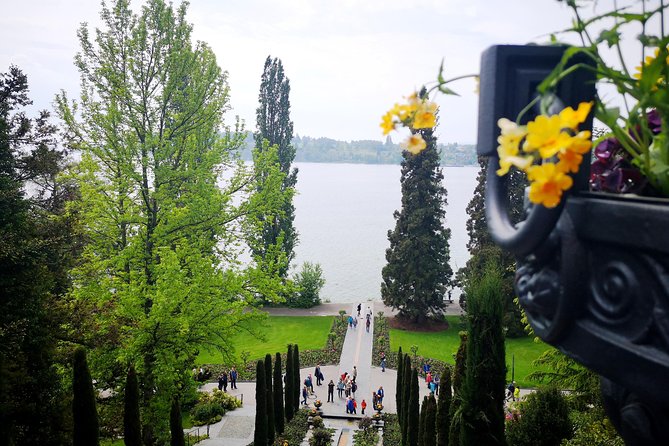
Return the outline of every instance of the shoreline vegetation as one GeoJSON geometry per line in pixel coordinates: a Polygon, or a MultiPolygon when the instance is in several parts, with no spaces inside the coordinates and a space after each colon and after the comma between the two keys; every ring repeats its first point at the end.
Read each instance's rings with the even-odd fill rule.
{"type": "MultiPolygon", "coordinates": [[[[323,137],[297,136],[292,139],[292,145],[296,151],[294,162],[323,163],[380,164],[400,165],[402,159],[402,149],[388,136],[385,141],[367,140],[344,141],[323,137]]],[[[475,144],[439,143],[437,145],[440,155],[440,165],[446,167],[478,167],[475,144]]],[[[255,144],[252,133],[248,132],[240,153],[242,160],[251,162],[252,158],[251,151],[255,144]]]]}

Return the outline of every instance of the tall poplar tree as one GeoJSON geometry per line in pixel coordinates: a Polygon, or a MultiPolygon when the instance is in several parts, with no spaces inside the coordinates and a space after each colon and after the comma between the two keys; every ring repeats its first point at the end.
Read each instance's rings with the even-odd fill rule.
{"type": "Polygon", "coordinates": [[[415,132],[421,134],[427,145],[425,149],[416,155],[404,150],[401,173],[402,209],[393,213],[396,220],[395,230],[387,232],[390,246],[386,251],[387,264],[382,270],[381,292],[384,303],[399,311],[399,316],[416,323],[423,323],[428,316],[441,313],[445,307],[444,296],[451,285],[452,270],[449,264],[449,246],[450,230],[443,227],[446,202],[446,189],[442,186],[443,174],[440,166],[436,139],[432,129],[422,129],[415,132]]]}
{"type": "Polygon", "coordinates": [[[131,365],[128,370],[124,395],[124,440],[125,446],[141,446],[141,425],[139,403],[139,391],[137,377],[134,367],[131,365]]]}
{"type": "Polygon", "coordinates": [[[460,344],[456,354],[452,383],[453,391],[451,404],[449,412],[450,424],[448,432],[448,444],[455,446],[459,445],[462,415],[461,417],[462,389],[464,383],[466,367],[467,347],[467,343],[468,335],[466,331],[459,332],[460,344]]]}
{"type": "Polygon", "coordinates": [[[277,267],[280,276],[285,278],[291,261],[295,258],[294,249],[298,240],[298,235],[294,225],[294,208],[292,198],[297,180],[297,168],[291,166],[295,157],[295,149],[292,144],[293,124],[290,118],[290,83],[284,72],[284,68],[280,59],[268,56],[265,62],[260,86],[259,103],[256,113],[257,131],[254,135],[256,144],[254,155],[254,163],[259,177],[266,174],[256,158],[268,147],[276,146],[278,154],[278,165],[284,177],[281,189],[286,195],[279,213],[267,214],[262,222],[262,235],[249,243],[256,259],[271,259],[277,267]]]}
{"type": "MultiPolygon", "coordinates": [[[[229,90],[226,73],[219,67],[212,49],[205,43],[192,41],[192,25],[186,21],[187,3],[175,7],[160,0],[148,0],[139,13],[133,13],[127,0],[118,0],[102,4],[101,27],[91,34],[85,24],[79,29],[80,50],[75,60],[81,75],[81,98],[72,104],[64,92],[58,98],[59,113],[66,127],[69,146],[81,152],[81,161],[72,175],[77,177],[82,197],[77,208],[88,236],[83,265],[71,272],[76,284],[72,292],[73,305],[89,315],[92,337],[91,368],[100,385],[112,388],[128,361],[136,365],[140,385],[144,442],[149,444],[167,437],[171,396],[184,386],[195,386],[188,372],[203,344],[229,352],[229,340],[239,326],[259,317],[257,313],[245,311],[255,303],[256,294],[276,279],[256,271],[228,267],[230,259],[235,260],[240,227],[246,216],[267,211],[273,204],[258,197],[254,174],[235,161],[241,137],[223,126],[223,114],[229,107],[229,90]]],[[[277,167],[268,171],[268,176],[281,176],[277,167]]]]}
{"type": "Polygon", "coordinates": [[[450,408],[452,399],[451,376],[451,368],[446,368],[442,374],[439,389],[439,394],[437,402],[436,415],[436,430],[437,446],[448,446],[449,442],[449,429],[451,420],[450,417],[450,408]]]}
{"type": "Polygon", "coordinates": [[[300,391],[302,387],[301,385],[300,366],[299,349],[298,344],[295,344],[293,350],[293,385],[292,394],[293,408],[294,412],[298,411],[300,407],[300,391]]]}
{"type": "Polygon", "coordinates": [[[400,345],[397,356],[397,366],[396,389],[396,404],[397,412],[399,415],[402,411],[402,382],[403,376],[404,356],[400,345]]]}
{"type": "Polygon", "coordinates": [[[417,446],[419,438],[419,411],[420,399],[417,369],[413,369],[411,373],[410,384],[410,396],[407,411],[408,412],[407,419],[407,446],[417,446]]]}
{"type": "Polygon", "coordinates": [[[468,324],[467,353],[465,377],[462,393],[461,414],[462,418],[460,444],[468,444],[505,445],[504,428],[504,393],[506,371],[504,338],[502,322],[503,302],[500,290],[502,281],[500,272],[493,268],[488,268],[482,278],[470,285],[468,307],[468,324]]]}
{"type": "Polygon", "coordinates": [[[73,398],[72,402],[73,424],[73,446],[94,446],[99,445],[99,429],[97,412],[95,398],[95,393],[87,362],[85,350],[81,347],[75,350],[73,358],[73,377],[72,384],[73,398]]]}

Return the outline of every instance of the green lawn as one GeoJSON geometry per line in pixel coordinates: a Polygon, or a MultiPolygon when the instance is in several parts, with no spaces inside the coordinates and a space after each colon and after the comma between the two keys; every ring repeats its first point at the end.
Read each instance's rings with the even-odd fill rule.
{"type": "MultiPolygon", "coordinates": [[[[453,364],[455,354],[459,345],[460,316],[447,316],[450,326],[448,330],[433,333],[419,332],[413,332],[395,329],[390,329],[390,342],[392,351],[397,351],[400,345],[405,353],[411,353],[410,347],[414,345],[418,346],[417,355],[438,359],[453,364]]],[[[543,343],[537,343],[530,337],[523,338],[507,339],[506,344],[506,361],[508,370],[507,381],[511,379],[512,354],[515,356],[515,380],[522,387],[535,387],[537,383],[529,381],[525,377],[536,369],[531,363],[550,347],[543,343]]]]}
{"type": "MultiPolygon", "coordinates": [[[[240,358],[240,353],[244,351],[250,352],[249,359],[255,359],[264,358],[267,353],[274,355],[275,352],[285,352],[289,343],[298,343],[300,350],[320,349],[325,346],[334,316],[271,316],[261,324],[267,326],[261,329],[266,337],[265,342],[246,332],[241,333],[229,340],[236,350],[237,357],[240,358]]],[[[219,364],[223,362],[222,356],[219,352],[202,351],[195,362],[199,364],[219,364]]]]}

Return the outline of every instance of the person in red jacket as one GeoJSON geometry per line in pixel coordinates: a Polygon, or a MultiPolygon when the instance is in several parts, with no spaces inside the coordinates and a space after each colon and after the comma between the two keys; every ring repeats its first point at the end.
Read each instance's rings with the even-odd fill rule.
{"type": "Polygon", "coordinates": [[[367,404],[365,400],[363,399],[361,403],[361,407],[362,411],[361,413],[364,415],[365,414],[365,410],[367,406],[367,404]]]}

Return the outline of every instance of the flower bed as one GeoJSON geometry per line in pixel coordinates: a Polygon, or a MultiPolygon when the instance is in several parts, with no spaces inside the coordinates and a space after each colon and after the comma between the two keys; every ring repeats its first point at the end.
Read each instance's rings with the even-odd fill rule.
{"type": "MultiPolygon", "coordinates": [[[[390,340],[388,318],[379,313],[379,316],[375,316],[374,324],[373,365],[378,366],[380,359],[381,352],[385,352],[386,356],[386,367],[397,370],[397,352],[389,352],[390,340]]],[[[403,354],[409,354],[413,367],[417,367],[422,371],[422,366],[427,359],[430,362],[432,373],[438,373],[441,377],[446,369],[450,372],[451,365],[445,362],[440,360],[419,355],[412,355],[410,351],[404,351],[403,354]]]]}

